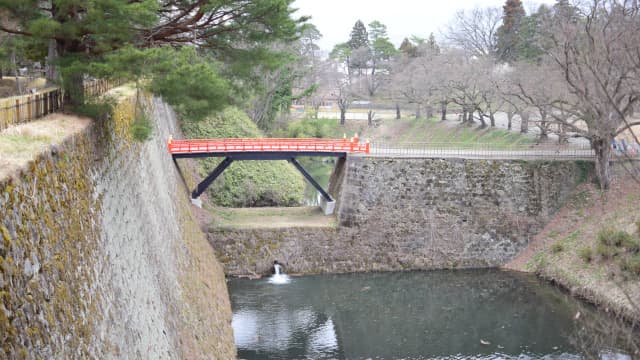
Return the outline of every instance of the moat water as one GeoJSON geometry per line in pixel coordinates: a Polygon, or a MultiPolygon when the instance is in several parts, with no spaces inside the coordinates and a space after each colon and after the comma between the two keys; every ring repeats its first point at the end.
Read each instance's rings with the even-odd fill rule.
{"type": "MultiPolygon", "coordinates": [[[[269,283],[267,278],[258,280],[232,279],[228,282],[233,311],[233,328],[239,359],[582,359],[584,352],[577,344],[590,343],[584,336],[586,314],[593,311],[560,290],[529,275],[495,270],[379,273],[293,277],[289,283],[281,285],[269,283]]],[[[631,359],[617,350],[615,344],[604,344],[596,356],[605,359],[631,359]]]]}

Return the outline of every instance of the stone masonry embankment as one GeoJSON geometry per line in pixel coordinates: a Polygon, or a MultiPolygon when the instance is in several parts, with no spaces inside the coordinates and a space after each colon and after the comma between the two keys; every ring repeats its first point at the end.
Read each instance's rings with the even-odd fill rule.
{"type": "Polygon", "coordinates": [[[120,103],[108,121],[94,123],[83,132],[50,149],[13,178],[0,180],[0,353],[0,358],[209,358],[230,359],[235,357],[229,301],[222,269],[190,213],[188,198],[170,156],[166,153],[166,140],[170,134],[178,134],[174,112],[159,99],[147,99],[144,104],[155,124],[153,139],[143,144],[131,141],[129,129],[132,119],[133,102],[126,100],[120,103]]]}
{"type": "Polygon", "coordinates": [[[362,157],[349,157],[339,195],[338,227],[322,229],[254,229],[248,230],[209,228],[209,239],[224,265],[226,274],[236,275],[266,272],[272,259],[284,261],[289,272],[305,273],[485,267],[498,267],[515,256],[545,224],[583,175],[584,165],[572,161],[558,162],[501,160],[429,159],[405,159],[362,157]]]}

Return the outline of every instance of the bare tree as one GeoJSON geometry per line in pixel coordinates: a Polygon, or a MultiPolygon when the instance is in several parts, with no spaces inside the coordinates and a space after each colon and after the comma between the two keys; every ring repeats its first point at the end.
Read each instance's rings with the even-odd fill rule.
{"type": "MultiPolygon", "coordinates": [[[[483,95],[485,88],[483,83],[486,72],[491,70],[489,61],[483,58],[479,58],[475,57],[471,58],[460,52],[450,51],[447,55],[447,61],[443,68],[448,77],[444,84],[448,89],[450,100],[462,108],[462,121],[469,125],[473,124],[473,113],[477,111],[482,114],[483,95]]],[[[484,117],[479,117],[480,121],[484,123],[484,117]]]]}
{"type": "Polygon", "coordinates": [[[565,81],[567,97],[554,101],[553,106],[565,113],[582,120],[584,127],[558,117],[554,119],[565,127],[589,140],[596,154],[596,172],[601,187],[605,189],[609,188],[612,176],[610,161],[612,141],[616,135],[625,130],[630,130],[633,124],[629,119],[633,112],[633,108],[640,100],[640,5],[637,0],[591,0],[587,6],[583,7],[580,19],[576,21],[572,19],[557,20],[545,27],[550,30],[547,36],[554,43],[548,53],[556,70],[565,81]]]}
{"type": "Polygon", "coordinates": [[[495,55],[497,42],[496,37],[496,33],[502,21],[502,11],[498,8],[489,7],[487,8],[475,8],[468,12],[461,10],[456,13],[453,19],[446,28],[443,35],[445,40],[452,46],[462,49],[468,54],[482,57],[495,55]]]}
{"type": "Polygon", "coordinates": [[[511,131],[513,117],[517,114],[520,118],[520,132],[524,134],[528,133],[529,129],[530,104],[525,101],[517,84],[519,83],[517,74],[511,70],[507,72],[507,76],[505,81],[498,82],[499,90],[507,113],[508,123],[507,128],[511,131]]]}
{"type": "Polygon", "coordinates": [[[441,97],[441,90],[444,86],[444,79],[447,68],[446,66],[446,57],[435,52],[424,49],[418,57],[405,57],[396,63],[392,82],[394,87],[398,93],[402,95],[407,102],[416,106],[416,118],[420,118],[424,109],[428,118],[433,116],[433,104],[440,101],[441,97]]]}
{"type": "Polygon", "coordinates": [[[343,68],[344,63],[329,59],[327,67],[325,67],[326,71],[324,76],[329,92],[331,98],[335,99],[336,102],[340,111],[340,124],[344,125],[346,121],[346,113],[354,98],[354,92],[352,83],[348,71],[343,68]]]}

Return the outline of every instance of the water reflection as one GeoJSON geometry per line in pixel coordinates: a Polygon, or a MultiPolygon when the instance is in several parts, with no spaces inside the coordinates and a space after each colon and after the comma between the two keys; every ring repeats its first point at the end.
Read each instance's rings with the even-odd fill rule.
{"type": "Polygon", "coordinates": [[[234,313],[233,324],[239,357],[243,359],[523,359],[579,359],[578,352],[570,343],[569,338],[574,331],[573,316],[578,305],[572,298],[530,276],[492,270],[479,271],[452,271],[335,275],[297,278],[288,285],[274,286],[263,280],[230,280],[229,286],[234,313]]]}

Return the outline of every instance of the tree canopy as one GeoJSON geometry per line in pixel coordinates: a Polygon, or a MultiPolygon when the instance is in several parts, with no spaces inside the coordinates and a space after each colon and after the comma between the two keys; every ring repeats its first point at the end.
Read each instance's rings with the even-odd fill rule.
{"type": "MultiPolygon", "coordinates": [[[[52,0],[44,2],[39,0],[0,0],[0,8],[14,22],[1,22],[0,30],[21,37],[23,41],[37,42],[45,50],[49,41],[54,43],[56,63],[60,68],[65,87],[72,103],[82,103],[81,83],[84,75],[90,72],[96,63],[108,65],[111,54],[136,49],[144,51],[161,47],[169,51],[176,51],[183,46],[194,46],[200,55],[204,54],[220,61],[237,62],[246,66],[259,61],[263,63],[277,63],[282,60],[268,50],[268,45],[278,41],[289,41],[297,38],[302,24],[307,18],[293,18],[294,9],[290,7],[293,0],[273,0],[257,1],[231,0],[100,0],[84,1],[52,0]]],[[[221,84],[219,79],[221,71],[214,70],[203,73],[183,72],[181,76],[189,76],[214,84],[221,84]]],[[[175,56],[175,60],[194,60],[193,56],[175,56]]],[[[181,65],[176,65],[176,69],[187,69],[181,65]]],[[[220,95],[213,91],[210,96],[220,95]]]]}
{"type": "Polygon", "coordinates": [[[502,24],[497,32],[497,45],[498,55],[501,60],[506,62],[515,60],[517,56],[517,50],[520,45],[520,35],[522,24],[526,14],[521,0],[507,0],[503,8],[502,24]]]}

